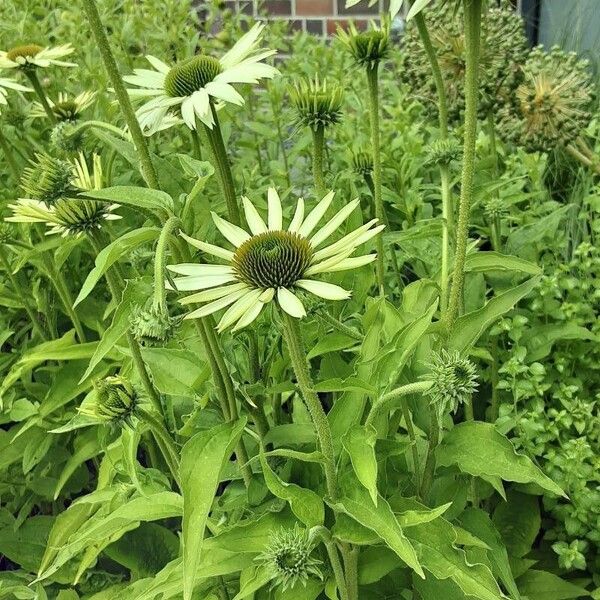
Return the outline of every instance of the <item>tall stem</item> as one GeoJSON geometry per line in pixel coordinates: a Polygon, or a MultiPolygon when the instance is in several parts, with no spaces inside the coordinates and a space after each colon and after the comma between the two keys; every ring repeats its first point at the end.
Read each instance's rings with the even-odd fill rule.
{"type": "Polygon", "coordinates": [[[48,101],[45,93],[42,87],[36,72],[35,69],[26,69],[24,72],[35,91],[41,104],[49,119],[54,126],[57,122],[57,118],[52,109],[48,101]]]}
{"type": "Polygon", "coordinates": [[[324,128],[321,124],[315,128],[311,128],[313,143],[313,147],[312,168],[314,184],[316,194],[319,199],[325,195],[325,186],[323,168],[324,142],[324,128]]]}
{"type": "Polygon", "coordinates": [[[345,546],[342,551],[346,574],[346,584],[348,592],[348,596],[349,600],[359,600],[358,587],[358,564],[359,548],[357,547],[345,546]]]}
{"type": "Polygon", "coordinates": [[[447,308],[448,300],[449,273],[450,253],[450,242],[454,226],[454,211],[450,186],[450,175],[448,165],[440,165],[443,227],[442,230],[442,243],[440,300],[442,315],[447,308]]]}
{"type": "Polygon", "coordinates": [[[283,334],[289,353],[293,369],[296,376],[299,388],[314,425],[319,443],[320,449],[325,459],[324,467],[328,494],[334,500],[338,494],[337,475],[335,465],[332,435],[329,423],[318,396],[314,389],[304,348],[298,324],[294,318],[282,311],[283,325],[283,334]]]}
{"type": "Polygon", "coordinates": [[[4,154],[10,170],[16,183],[18,182],[21,176],[21,172],[14,157],[12,148],[11,148],[10,144],[0,129],[0,146],[4,154]]]}
{"type": "Polygon", "coordinates": [[[85,344],[86,340],[85,333],[81,322],[78,315],[73,306],[73,300],[63,273],[52,261],[53,277],[53,284],[70,319],[74,327],[80,342],[85,344]]]}
{"type": "Polygon", "coordinates": [[[424,471],[422,481],[420,495],[426,502],[428,497],[434,477],[436,465],[436,461],[435,452],[439,444],[440,438],[440,430],[441,428],[439,420],[437,406],[430,404],[429,407],[430,423],[429,442],[424,471]]]}
{"type": "Polygon", "coordinates": [[[115,59],[111,50],[108,38],[102,24],[95,0],[81,0],[88,20],[89,25],[97,44],[124,118],[139,156],[142,174],[148,187],[159,189],[158,177],[154,167],[146,139],[143,134],[121,76],[115,59]]]}
{"type": "Polygon", "coordinates": [[[272,93],[269,94],[273,116],[275,120],[279,144],[280,148],[285,171],[287,185],[288,189],[292,187],[287,154],[285,147],[283,134],[281,125],[280,112],[279,108],[275,106],[275,104],[272,93]]]}
{"type": "Polygon", "coordinates": [[[322,526],[317,526],[312,530],[320,536],[325,546],[341,600],[350,600],[348,592],[343,568],[339,556],[337,547],[328,529],[322,526]]]}
{"type": "Polygon", "coordinates": [[[448,331],[452,330],[458,314],[459,307],[462,302],[464,282],[464,270],[468,237],[468,227],[473,188],[477,126],[478,82],[480,30],[481,18],[481,0],[463,0],[464,4],[465,30],[465,58],[466,62],[465,81],[465,113],[462,172],[456,247],[453,277],[445,323],[448,331]]]}
{"type": "Polygon", "coordinates": [[[179,227],[181,223],[178,217],[173,216],[167,220],[162,229],[156,247],[154,267],[154,305],[164,310],[166,309],[166,293],[164,281],[165,280],[166,258],[166,252],[168,243],[173,231],[179,227]]]}
{"type": "MultiPolygon", "coordinates": [[[[371,67],[367,67],[367,79],[369,91],[369,115],[370,129],[373,163],[373,174],[375,214],[381,223],[385,223],[384,207],[382,197],[382,173],[379,124],[379,105],[378,72],[379,63],[375,62],[371,67]]],[[[382,297],[385,295],[384,286],[384,255],[383,236],[379,235],[376,239],[377,247],[377,254],[376,271],[379,293],[382,297]]]]}

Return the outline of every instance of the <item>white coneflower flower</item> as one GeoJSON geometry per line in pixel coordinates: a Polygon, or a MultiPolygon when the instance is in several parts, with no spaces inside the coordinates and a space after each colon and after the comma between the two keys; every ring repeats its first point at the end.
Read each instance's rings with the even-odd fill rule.
{"type": "Polygon", "coordinates": [[[208,303],[190,313],[185,318],[204,317],[229,306],[218,324],[218,330],[222,331],[232,326],[234,331],[243,328],[256,319],[265,305],[275,298],[283,311],[297,319],[306,316],[305,308],[293,290],[304,290],[327,300],[343,300],[349,297],[351,293],[336,285],[313,279],[315,275],[359,268],[375,260],[375,254],[349,258],[355,249],[383,229],[383,225],[376,226],[377,219],[372,220],[336,241],[318,250],[358,206],[358,199],[351,201],[314,234],[313,232],[333,200],[334,192],[329,192],[305,218],[304,213],[304,200],[299,198],[291,224],[283,230],[282,207],[277,191],[271,187],[268,192],[268,218],[266,224],[247,197],[242,198],[246,218],[251,234],[212,213],[213,219],[220,232],[235,248],[231,251],[181,234],[192,245],[209,254],[225,260],[229,264],[181,264],[166,267],[171,271],[183,276],[173,279],[175,289],[182,291],[202,290],[181,300],[181,304],[208,303]]]}
{"type": "Polygon", "coordinates": [[[54,47],[43,47],[36,44],[24,44],[26,45],[17,46],[7,51],[0,51],[0,68],[5,69],[19,68],[20,69],[34,69],[37,67],[45,68],[53,65],[57,66],[72,67],[77,67],[75,63],[66,62],[59,59],[71,54],[74,50],[70,43],[54,47]]]}
{"type": "MultiPolygon", "coordinates": [[[[84,156],[80,153],[80,157],[71,163],[61,162],[70,166],[70,176],[68,184],[65,188],[65,195],[55,199],[50,203],[35,198],[19,198],[15,204],[9,204],[9,208],[13,211],[13,215],[4,219],[9,222],[32,223],[45,223],[49,228],[46,235],[59,233],[64,237],[68,235],[80,236],[84,233],[101,227],[105,221],[120,219],[122,217],[112,213],[120,205],[91,200],[74,198],[68,196],[82,190],[100,189],[102,185],[102,169],[99,155],[93,155],[93,169],[91,174],[84,156]]],[[[39,176],[43,179],[43,173],[39,176]]]]}
{"type": "Polygon", "coordinates": [[[17,83],[13,80],[8,78],[0,78],[0,105],[8,105],[7,98],[8,93],[6,89],[12,89],[17,91],[28,92],[32,92],[32,89],[17,83]]]}
{"type": "MultiPolygon", "coordinates": [[[[97,92],[85,91],[72,98],[63,92],[59,92],[57,100],[53,102],[50,98],[46,99],[56,118],[59,123],[75,121],[79,119],[80,113],[90,106],[93,102],[97,92]]],[[[38,102],[34,102],[30,114],[32,118],[46,118],[47,114],[43,106],[38,102]]]]}
{"type": "Polygon", "coordinates": [[[158,131],[165,118],[173,118],[169,111],[175,107],[180,107],[181,116],[190,129],[196,129],[196,117],[209,128],[213,127],[213,101],[228,102],[243,106],[244,100],[231,84],[246,83],[255,84],[264,78],[271,78],[278,73],[276,68],[260,61],[275,54],[274,50],[260,50],[258,47],[264,24],[256,24],[221,58],[200,54],[182,61],[171,67],[153,56],[146,57],[155,70],[141,69],[134,70],[134,75],[124,77],[125,81],[139,88],[127,90],[132,97],[153,98],[138,109],[137,116],[143,129],[158,131]]]}

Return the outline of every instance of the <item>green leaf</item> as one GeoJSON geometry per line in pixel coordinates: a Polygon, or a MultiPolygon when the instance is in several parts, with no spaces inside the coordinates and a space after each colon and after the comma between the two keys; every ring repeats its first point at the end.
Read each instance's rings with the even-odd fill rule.
{"type": "Polygon", "coordinates": [[[423,578],[424,574],[415,549],[405,535],[392,510],[385,498],[379,496],[376,507],[365,489],[357,485],[352,491],[352,498],[346,496],[335,502],[330,502],[331,507],[336,511],[344,513],[351,517],[360,524],[375,532],[399,557],[399,558],[423,578]]]}
{"type": "Polygon", "coordinates": [[[520,483],[535,483],[548,492],[561,496],[566,496],[561,488],[542,472],[527,456],[517,453],[511,441],[496,430],[493,424],[473,421],[458,424],[445,436],[436,453],[439,466],[451,466],[456,465],[461,471],[475,476],[488,475],[499,477],[507,481],[512,481],[520,483]]]}
{"type": "Polygon", "coordinates": [[[253,565],[242,570],[240,577],[239,592],[234,596],[233,600],[241,600],[253,594],[272,580],[274,575],[270,569],[268,569],[262,565],[253,565]]]}
{"type": "Polygon", "coordinates": [[[79,194],[85,197],[134,207],[149,211],[163,211],[169,214],[173,212],[174,208],[173,200],[170,195],[162,191],[144,187],[130,186],[115,186],[96,190],[92,190],[79,194]]]}
{"type": "Polygon", "coordinates": [[[589,596],[589,592],[583,588],[566,581],[552,573],[536,570],[530,570],[517,579],[517,583],[522,594],[531,600],[567,600],[584,596],[589,596]]]}
{"type": "Polygon", "coordinates": [[[418,14],[432,2],[432,0],[415,0],[410,9],[407,15],[406,20],[407,22],[413,18],[418,14]]]}
{"type": "Polygon", "coordinates": [[[451,502],[432,509],[425,507],[415,507],[413,500],[396,495],[389,499],[389,501],[398,521],[403,528],[414,526],[421,524],[430,522],[440,517],[452,506],[451,502]]]}
{"type": "Polygon", "coordinates": [[[515,271],[527,273],[533,275],[539,275],[542,271],[540,267],[533,263],[515,256],[507,255],[491,251],[480,251],[467,255],[465,263],[465,272],[481,272],[485,273],[489,271],[515,271]]]}
{"type": "Polygon", "coordinates": [[[453,334],[450,339],[450,347],[462,352],[475,343],[488,327],[503,315],[514,307],[516,303],[532,291],[539,281],[539,277],[533,277],[525,282],[494,297],[485,304],[482,308],[462,316],[457,319],[453,334]]]}
{"type": "Polygon", "coordinates": [[[375,506],[377,505],[378,496],[377,485],[377,477],[378,467],[375,452],[375,445],[377,438],[377,433],[374,427],[358,425],[351,428],[344,437],[342,443],[349,456],[357,478],[369,493],[372,500],[375,506]]]}
{"type": "Polygon", "coordinates": [[[376,389],[368,383],[356,377],[351,377],[344,379],[338,378],[334,378],[315,384],[314,389],[318,392],[327,392],[350,391],[363,392],[369,394],[376,394],[376,389]]]}
{"type": "Polygon", "coordinates": [[[246,421],[242,419],[236,422],[221,424],[207,431],[200,431],[184,445],[181,455],[180,475],[183,498],[183,516],[182,531],[183,553],[183,592],[184,600],[190,600],[194,589],[196,574],[201,559],[206,521],[220,480],[220,474],[230,457],[242,434],[246,421]]]}
{"type": "Polygon", "coordinates": [[[141,228],[125,233],[103,249],[96,257],[95,262],[95,266],[88,275],[74,303],[74,307],[84,300],[92,291],[97,283],[107,270],[125,254],[131,252],[134,248],[157,238],[160,233],[160,229],[156,228],[141,228]]]}
{"type": "Polygon", "coordinates": [[[598,342],[600,338],[587,329],[572,322],[564,322],[545,325],[540,323],[525,332],[520,341],[527,346],[528,351],[526,358],[528,362],[538,361],[548,356],[555,342],[566,340],[585,340],[598,342]]]}
{"type": "Polygon", "coordinates": [[[539,502],[537,497],[510,490],[506,502],[499,503],[493,514],[493,522],[510,554],[511,558],[521,558],[529,553],[539,533],[541,525],[541,520],[539,502]]]}
{"type": "Polygon", "coordinates": [[[276,426],[269,430],[263,441],[265,445],[270,443],[274,446],[289,445],[295,445],[314,444],[316,440],[316,435],[314,427],[311,423],[290,423],[276,426]]]}
{"type": "Polygon", "coordinates": [[[311,490],[306,489],[292,483],[283,482],[270,467],[262,451],[260,455],[260,460],[263,471],[263,475],[268,488],[275,496],[289,503],[290,507],[299,520],[305,524],[309,528],[314,526],[323,525],[324,519],[324,506],[320,496],[311,490]]]}
{"type": "Polygon", "coordinates": [[[346,349],[357,345],[357,340],[350,336],[340,333],[332,333],[326,335],[317,342],[313,348],[307,353],[307,359],[311,359],[321,355],[346,349]]]}

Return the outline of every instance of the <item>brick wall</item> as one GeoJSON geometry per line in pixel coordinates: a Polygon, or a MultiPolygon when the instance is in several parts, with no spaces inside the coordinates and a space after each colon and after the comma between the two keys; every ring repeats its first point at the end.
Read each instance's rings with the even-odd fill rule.
{"type": "Polygon", "coordinates": [[[372,7],[368,7],[368,0],[363,0],[357,5],[349,9],[345,8],[346,0],[225,0],[224,4],[233,10],[240,11],[258,18],[281,19],[289,21],[292,29],[305,31],[320,36],[331,35],[335,33],[338,24],[344,26],[350,19],[354,21],[357,27],[364,28],[370,19],[376,18],[388,3],[388,0],[377,0],[372,7]]]}

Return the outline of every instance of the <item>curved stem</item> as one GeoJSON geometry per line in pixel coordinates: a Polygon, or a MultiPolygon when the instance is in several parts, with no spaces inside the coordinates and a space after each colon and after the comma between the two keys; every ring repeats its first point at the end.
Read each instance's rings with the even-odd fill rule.
{"type": "Polygon", "coordinates": [[[360,342],[364,339],[362,334],[355,329],[346,325],[331,315],[330,315],[328,311],[324,309],[322,309],[317,312],[317,317],[321,319],[324,322],[330,325],[335,329],[341,333],[350,337],[360,342]]]}
{"type": "Polygon", "coordinates": [[[383,409],[391,402],[397,399],[411,394],[422,393],[426,392],[431,387],[432,383],[431,381],[420,381],[407,384],[389,392],[377,399],[373,404],[370,410],[365,423],[366,426],[372,425],[374,420],[383,409]]]}
{"type": "MultiPolygon", "coordinates": [[[[373,163],[373,182],[375,210],[375,215],[381,223],[385,223],[384,207],[382,197],[382,171],[380,145],[379,116],[378,61],[371,67],[367,67],[367,78],[369,93],[369,115],[370,129],[373,163]]],[[[376,239],[377,251],[376,271],[379,293],[382,298],[385,294],[384,287],[384,275],[385,271],[384,264],[384,255],[383,236],[379,235],[376,239]]]]}
{"type": "Polygon", "coordinates": [[[166,251],[170,237],[174,230],[179,227],[181,223],[178,217],[173,216],[167,220],[162,229],[156,247],[154,269],[154,302],[155,306],[160,307],[164,312],[166,309],[165,271],[166,267],[166,251]]]}
{"type": "Polygon", "coordinates": [[[127,134],[121,129],[111,124],[96,120],[89,120],[91,121],[86,121],[78,125],[71,130],[68,137],[73,137],[86,129],[93,128],[104,129],[116,135],[125,140],[129,139],[128,138],[127,134]]]}
{"type": "Polygon", "coordinates": [[[0,146],[4,154],[10,170],[16,183],[18,182],[21,176],[21,173],[14,157],[12,149],[8,141],[2,132],[0,127],[0,146]]]}
{"type": "Polygon", "coordinates": [[[309,370],[309,366],[306,356],[298,324],[295,318],[282,311],[283,324],[283,336],[287,345],[291,361],[297,380],[300,391],[312,419],[319,442],[319,447],[325,458],[324,467],[328,494],[334,500],[338,494],[338,488],[331,429],[326,415],[313,385],[309,370]]]}
{"type": "Polygon", "coordinates": [[[465,28],[465,58],[466,62],[465,83],[465,114],[463,159],[456,247],[453,276],[445,325],[448,331],[451,332],[458,314],[459,307],[462,302],[464,282],[464,268],[466,257],[469,218],[473,189],[477,124],[478,82],[480,32],[481,18],[481,0],[463,0],[464,4],[465,28]]]}
{"type": "Polygon", "coordinates": [[[102,24],[95,0],[82,0],[83,7],[86,14],[90,28],[94,36],[104,63],[105,67],[114,90],[126,123],[139,156],[142,174],[148,186],[152,188],[159,189],[158,177],[154,167],[146,139],[143,134],[121,76],[116,62],[111,50],[108,38],[102,24]]]}
{"type": "Polygon", "coordinates": [[[36,93],[41,104],[49,119],[54,126],[57,122],[57,119],[48,101],[45,93],[42,87],[36,72],[35,69],[25,69],[23,72],[25,73],[36,93]]]}
{"type": "Polygon", "coordinates": [[[325,194],[325,186],[323,168],[324,142],[324,127],[320,125],[315,128],[311,128],[313,143],[312,170],[315,192],[318,199],[322,198],[325,194]]]}
{"type": "Polygon", "coordinates": [[[311,532],[319,536],[324,543],[332,569],[341,600],[350,600],[343,568],[339,556],[337,547],[334,541],[332,540],[331,535],[328,529],[322,526],[317,526],[312,529],[311,532]]]}
{"type": "Polygon", "coordinates": [[[577,160],[582,164],[587,167],[593,170],[597,173],[600,173],[600,163],[595,156],[596,160],[592,160],[589,156],[587,156],[572,144],[566,145],[566,150],[571,156],[577,160]]]}

